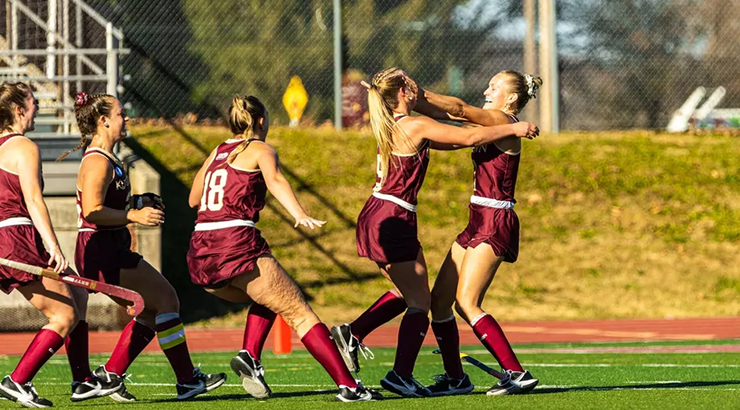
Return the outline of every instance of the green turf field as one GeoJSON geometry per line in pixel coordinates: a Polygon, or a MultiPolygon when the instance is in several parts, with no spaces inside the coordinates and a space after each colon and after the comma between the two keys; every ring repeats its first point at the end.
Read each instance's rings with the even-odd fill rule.
{"type": "MultiPolygon", "coordinates": [[[[230,376],[226,385],[211,393],[183,403],[175,402],[174,376],[162,354],[142,355],[131,368],[129,390],[141,400],[136,404],[116,404],[106,397],[72,405],[69,399],[69,370],[65,356],[55,356],[41,371],[34,381],[41,396],[53,401],[56,407],[75,407],[130,406],[142,409],[227,409],[240,408],[283,409],[293,406],[299,410],[363,406],[378,409],[411,408],[467,409],[486,408],[539,409],[674,409],[678,408],[705,409],[740,408],[740,353],[598,353],[594,354],[538,352],[542,349],[678,345],[687,344],[706,345],[711,343],[660,343],[552,345],[517,346],[522,362],[541,380],[540,385],[533,393],[524,396],[486,397],[483,392],[495,381],[478,369],[466,364],[465,368],[477,387],[472,395],[426,399],[402,399],[388,393],[384,402],[346,404],[333,401],[334,386],[326,373],[304,350],[281,356],[266,353],[263,358],[267,380],[274,392],[274,398],[260,401],[248,397],[228,366],[231,353],[199,353],[192,356],[208,372],[224,371],[230,376]]],[[[365,362],[361,374],[366,385],[377,387],[380,379],[391,366],[394,351],[390,349],[374,349],[375,361],[365,362]]],[[[429,382],[434,374],[441,372],[441,360],[428,348],[423,348],[415,372],[420,381],[429,382]]],[[[9,374],[19,357],[1,357],[0,374],[9,374]]],[[[490,357],[478,346],[461,349],[490,364],[490,357]]],[[[17,408],[15,403],[0,400],[0,408],[17,408]]],[[[105,357],[98,355],[92,358],[93,364],[101,363],[105,357]]],[[[738,341],[711,342],[720,346],[738,341]]]]}

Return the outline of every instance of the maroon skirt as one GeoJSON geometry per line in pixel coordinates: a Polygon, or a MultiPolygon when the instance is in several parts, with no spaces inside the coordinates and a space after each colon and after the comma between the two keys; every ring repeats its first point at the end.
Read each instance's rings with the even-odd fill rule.
{"type": "Polygon", "coordinates": [[[78,232],[75,254],[75,264],[80,276],[90,279],[114,285],[120,285],[120,269],[133,269],[137,267],[142,259],[141,255],[131,250],[131,234],[127,228],[120,229],[95,231],[86,231],[78,232]]]}
{"type": "MultiPolygon", "coordinates": [[[[46,267],[50,257],[43,244],[42,238],[36,228],[32,225],[17,225],[0,228],[0,257],[10,260],[43,267],[46,267]]],[[[35,275],[0,265],[0,288],[4,293],[8,294],[18,287],[23,286],[41,279],[40,277],[35,275]]]]}
{"type": "Polygon", "coordinates": [[[470,210],[469,223],[463,232],[457,236],[456,242],[464,248],[474,247],[484,242],[490,244],[496,256],[504,256],[504,261],[512,263],[517,260],[519,249],[519,233],[520,227],[518,218],[513,209],[499,209],[473,204],[469,205],[470,210]]]}
{"type": "Polygon", "coordinates": [[[221,283],[237,276],[254,270],[258,257],[271,254],[269,246],[257,228],[245,226],[227,228],[205,231],[196,231],[192,233],[187,260],[191,281],[197,285],[207,287],[219,287],[221,283]]]}
{"type": "Polygon", "coordinates": [[[358,218],[356,234],[357,248],[359,256],[366,257],[375,262],[384,264],[391,263],[396,263],[416,260],[419,252],[422,248],[417,236],[417,220],[416,213],[407,210],[392,202],[370,196],[358,218]]]}

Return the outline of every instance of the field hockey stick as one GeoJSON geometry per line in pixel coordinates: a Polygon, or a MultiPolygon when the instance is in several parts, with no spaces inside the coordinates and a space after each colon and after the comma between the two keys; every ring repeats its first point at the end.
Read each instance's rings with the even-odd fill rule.
{"type": "Polygon", "coordinates": [[[73,275],[63,276],[50,269],[0,258],[0,265],[6,266],[12,268],[35,275],[44,277],[63,282],[69,285],[78,287],[98,292],[132,302],[132,305],[127,307],[127,314],[131,316],[137,316],[144,310],[144,302],[142,297],[135,291],[121,287],[92,280],[73,275]]]}
{"type": "MultiPolygon", "coordinates": [[[[480,369],[496,378],[500,380],[504,379],[507,376],[500,372],[490,367],[465,353],[460,353],[460,358],[465,361],[480,369]]],[[[441,354],[441,350],[437,349],[433,351],[433,354],[441,354]]]]}

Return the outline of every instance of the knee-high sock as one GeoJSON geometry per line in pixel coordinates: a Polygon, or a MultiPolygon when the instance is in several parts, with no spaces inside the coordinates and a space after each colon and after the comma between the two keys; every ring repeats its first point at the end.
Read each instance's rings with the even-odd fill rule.
{"type": "Polygon", "coordinates": [[[116,346],[105,366],[107,371],[114,373],[120,376],[124,374],[135,359],[148,345],[155,337],[156,332],[147,326],[140,323],[133,319],[129,323],[123,330],[116,346]]]}
{"type": "Polygon", "coordinates": [[[261,361],[261,353],[270,330],[276,318],[276,314],[272,311],[264,306],[255,303],[250,308],[247,316],[243,342],[243,349],[250,353],[253,358],[261,361]]]}
{"type": "Polygon", "coordinates": [[[440,349],[445,371],[449,377],[456,379],[462,379],[464,376],[459,350],[459,334],[454,315],[449,318],[439,321],[433,320],[431,324],[438,345],[440,349]]]}
{"type": "Polygon", "coordinates": [[[404,312],[407,308],[406,301],[389,290],[384,294],[369,308],[350,324],[352,334],[361,341],[375,329],[391,320],[404,312]]]}
{"type": "Polygon", "coordinates": [[[429,320],[426,312],[412,311],[406,314],[402,320],[399,330],[397,350],[393,369],[399,375],[403,377],[409,377],[412,375],[416,359],[423,343],[427,331],[429,326],[429,320]]]}
{"type": "Polygon", "coordinates": [[[485,313],[475,318],[471,321],[471,325],[476,335],[489,352],[494,356],[503,369],[518,371],[523,370],[501,327],[491,315],[485,313]]]}
{"type": "Polygon", "coordinates": [[[11,375],[12,380],[20,384],[24,384],[31,381],[40,369],[64,343],[64,339],[56,332],[48,329],[41,329],[36,335],[30,344],[11,375]]]}
{"type": "Polygon", "coordinates": [[[89,338],[88,333],[89,327],[86,321],[81,320],[77,324],[73,331],[69,333],[64,342],[65,347],[72,374],[72,378],[73,382],[83,382],[91,377],[91,372],[89,362],[89,338]]]}
{"type": "Polygon", "coordinates": [[[314,358],[319,361],[338,386],[357,387],[357,383],[348,370],[340,354],[335,342],[331,338],[330,333],[327,327],[322,323],[317,323],[304,335],[301,341],[314,358]]]}
{"type": "Polygon", "coordinates": [[[181,384],[193,381],[194,369],[189,353],[186,341],[184,327],[178,313],[167,313],[157,316],[155,319],[157,335],[159,343],[177,377],[177,382],[181,384]]]}

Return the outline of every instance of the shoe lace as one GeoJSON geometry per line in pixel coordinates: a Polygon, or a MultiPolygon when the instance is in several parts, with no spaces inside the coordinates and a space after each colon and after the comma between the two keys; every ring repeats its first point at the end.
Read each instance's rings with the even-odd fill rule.
{"type": "Polygon", "coordinates": [[[444,374],[437,374],[433,376],[433,380],[435,381],[435,384],[439,384],[439,383],[447,381],[449,378],[446,373],[444,374]]]}
{"type": "Polygon", "coordinates": [[[374,355],[372,351],[365,345],[358,340],[357,341],[357,347],[358,351],[362,354],[365,360],[373,360],[375,356],[374,355]]]}
{"type": "Polygon", "coordinates": [[[34,400],[39,398],[37,397],[39,397],[34,385],[32,381],[29,381],[23,385],[24,389],[25,390],[31,394],[34,400]]]}

